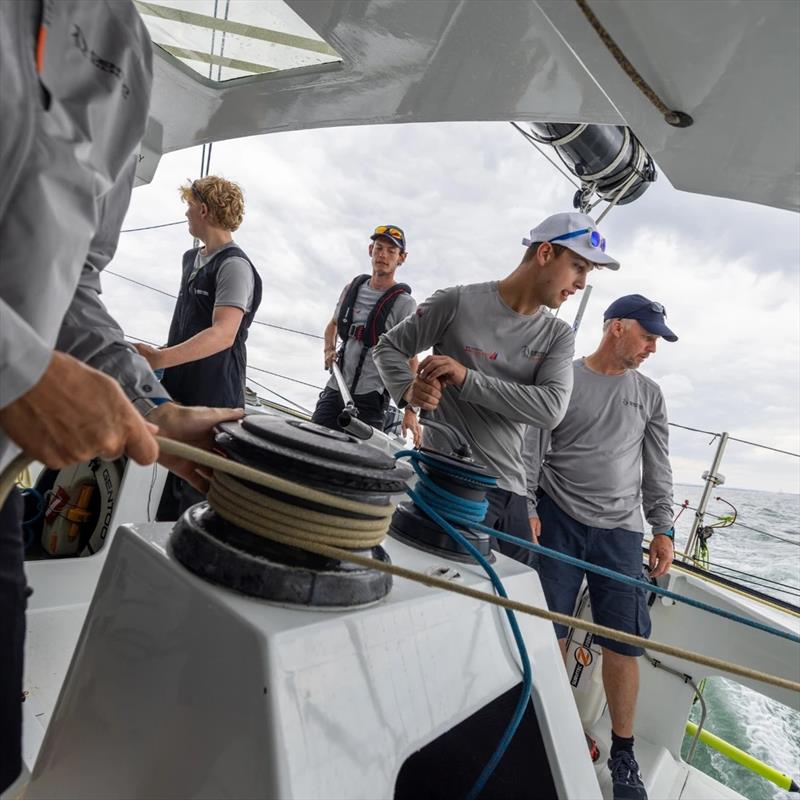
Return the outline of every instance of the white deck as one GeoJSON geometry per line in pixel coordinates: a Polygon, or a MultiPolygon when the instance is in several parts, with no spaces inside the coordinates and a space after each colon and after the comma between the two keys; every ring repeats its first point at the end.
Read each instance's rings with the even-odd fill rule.
{"type": "MultiPolygon", "coordinates": [[[[391,797],[396,774],[407,756],[519,681],[519,673],[502,612],[468,599],[397,579],[390,595],[376,606],[342,613],[282,608],[222,589],[193,577],[165,551],[168,525],[150,525],[116,531],[96,599],[63,693],[53,711],[57,683],[84,610],[78,606],[31,614],[30,659],[36,662],[25,678],[37,689],[30,711],[40,722],[52,719],[28,792],[28,798],[128,796],[135,785],[137,796],[186,796],[185,777],[201,751],[221,757],[220,770],[208,769],[201,779],[211,796],[346,797],[391,797]],[[252,758],[266,746],[272,755],[261,776],[231,768],[231,760],[252,758]],[[152,778],[151,759],[159,760],[164,736],[170,741],[169,767],[159,761],[159,778],[152,778]],[[265,705],[246,700],[252,686],[271,688],[265,705]],[[236,738],[236,753],[223,753],[213,737],[236,738]],[[362,768],[365,752],[370,753],[368,770],[362,768]]],[[[536,676],[534,703],[556,783],[561,797],[600,797],[550,623],[526,617],[520,621],[536,676]]],[[[519,563],[500,557],[495,567],[514,596],[539,604],[544,603],[537,577],[519,563]]],[[[425,572],[449,562],[389,540],[386,545],[394,562],[425,572]]],[[[452,563],[467,584],[489,589],[488,582],[477,567],[452,563]]]]}
{"type": "MultiPolygon", "coordinates": [[[[89,607],[93,576],[97,576],[109,549],[89,559],[30,563],[28,572],[35,589],[28,615],[23,745],[26,764],[33,765],[41,747],[89,607]],[[50,605],[59,595],[84,602],[50,605]]],[[[675,678],[643,661],[639,716],[641,722],[637,730],[637,755],[651,800],[662,798],[740,798],[738,794],[678,759],[670,750],[683,740],[682,728],[672,731],[673,716],[685,721],[680,703],[691,703],[690,690],[675,678]]],[[[534,634],[537,629],[546,634],[546,624],[525,618],[523,626],[530,646],[536,678],[537,710],[549,724],[550,747],[563,759],[563,737],[575,740],[575,730],[570,731],[574,709],[565,715],[565,705],[572,702],[561,695],[564,679],[552,645],[544,645],[551,637],[534,634]]],[[[281,609],[203,583],[186,574],[187,581],[206,596],[248,618],[249,624],[262,624],[264,608],[270,609],[269,620],[285,620],[278,626],[287,633],[295,624],[303,628],[336,623],[336,614],[281,609]]],[[[405,581],[397,581],[388,599],[374,609],[347,613],[347,618],[376,613],[385,603],[402,608],[436,592],[405,581]]],[[[606,713],[591,727],[602,753],[595,769],[603,797],[611,799],[611,787],[607,767],[609,721],[606,713]]],[[[387,545],[395,561],[419,569],[429,569],[442,560],[389,540],[387,545]]],[[[660,619],[689,611],[658,603],[654,609],[654,636],[667,639],[675,621],[681,629],[681,620],[660,619]]],[[[516,585],[522,577],[522,567],[501,558],[500,569],[514,596],[521,597],[529,592],[516,585]]],[[[154,525],[137,529],[136,539],[147,536],[163,543],[168,526],[154,525]]],[[[743,603],[743,598],[718,587],[708,587],[717,600],[743,603]]],[[[456,565],[470,583],[486,584],[476,568],[456,565]]],[[[404,668],[394,674],[407,679],[416,672],[403,656],[404,668]]],[[[159,559],[167,558],[161,543],[147,549],[159,559]]],[[[436,618],[442,613],[441,602],[434,603],[436,618]]],[[[581,759],[585,758],[581,739],[577,746],[581,759]]],[[[702,581],[692,578],[693,587],[702,586],[702,581]]],[[[695,625],[706,616],[695,614],[695,625]]],[[[448,598],[448,602],[460,602],[462,598],[448,598]]],[[[508,670],[507,654],[501,658],[508,670]]],[[[473,704],[464,713],[474,711],[473,704]]]]}

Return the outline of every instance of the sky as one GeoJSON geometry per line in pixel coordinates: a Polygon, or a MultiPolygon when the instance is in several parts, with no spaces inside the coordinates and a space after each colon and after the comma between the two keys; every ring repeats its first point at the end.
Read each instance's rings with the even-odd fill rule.
{"type": "MultiPolygon", "coordinates": [[[[272,134],[213,144],[210,170],[243,186],[246,217],[235,238],[256,265],[264,282],[264,297],[256,319],[320,336],[343,286],[355,275],[369,271],[369,235],[377,224],[397,224],[406,231],[409,255],[397,278],[410,284],[418,303],[440,287],[499,279],[513,271],[525,251],[520,240],[547,215],[571,209],[575,188],[507,123],[438,123],[344,128],[272,134]]],[[[603,310],[618,296],[636,292],[663,303],[678,343],[659,342],[657,353],[644,363],[641,371],[659,383],[665,395],[671,422],[800,453],[800,215],[767,207],[676,191],[661,173],[657,181],[635,203],[614,208],[600,225],[610,252],[623,264],[619,272],[597,271],[590,275],[592,290],[576,343],[576,356],[589,355],[600,340],[603,310]]],[[[320,390],[261,372],[257,368],[323,387],[322,340],[253,324],[248,342],[250,378],[309,410],[320,390]]],[[[182,253],[193,245],[184,224],[153,230],[123,233],[110,270],[176,295],[182,253]]],[[[177,187],[200,173],[200,147],[164,155],[152,183],[135,189],[123,229],[162,224],[184,219],[177,187]]],[[[104,301],[128,335],[160,344],[166,340],[174,300],[109,274],[103,277],[104,301]]],[[[720,469],[730,487],[800,493],[800,459],[730,441],[720,469]]],[[[716,444],[709,435],[671,428],[671,459],[676,483],[698,484],[711,463],[716,444]]],[[[572,324],[580,294],[564,304],[558,314],[572,324]]],[[[258,394],[281,402],[275,395],[251,382],[258,394]]]]}

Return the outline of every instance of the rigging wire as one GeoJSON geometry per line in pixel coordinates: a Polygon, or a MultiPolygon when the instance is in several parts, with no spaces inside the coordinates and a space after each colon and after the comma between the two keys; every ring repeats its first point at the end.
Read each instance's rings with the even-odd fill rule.
{"type": "Polygon", "coordinates": [[[177,296],[169,292],[131,278],[107,268],[103,270],[103,274],[109,274],[127,281],[142,287],[164,295],[173,299],[177,299],[177,296]]]}
{"type": "MultiPolygon", "coordinates": [[[[795,546],[800,546],[800,541],[795,541],[783,538],[774,534],[755,527],[749,526],[741,522],[735,521],[732,524],[777,540],[795,546]]],[[[705,514],[716,518],[717,519],[723,519],[724,517],[714,514],[706,510],[705,514]]],[[[697,512],[699,510],[695,507],[687,505],[685,507],[697,512]]],[[[684,507],[684,504],[673,502],[673,504],[680,507],[684,507]]]]}
{"type": "MultiPolygon", "coordinates": [[[[103,274],[109,274],[132,283],[139,286],[167,296],[173,299],[177,299],[176,295],[143,282],[134,279],[110,269],[107,268],[103,270],[103,274]]],[[[252,322],[255,324],[301,335],[311,338],[322,340],[325,338],[321,335],[295,329],[256,319],[252,322]]]]}
{"type": "Polygon", "coordinates": [[[289,381],[315,389],[322,391],[323,387],[298,379],[257,367],[249,365],[248,364],[247,369],[258,371],[263,373],[282,378],[289,381]]]}
{"type": "MultiPolygon", "coordinates": [[[[535,139],[522,128],[513,121],[510,123],[540,154],[566,178],[573,187],[580,190],[581,187],[573,181],[569,174],[565,171],[541,149],[535,139]]],[[[556,148],[554,148],[559,156],[563,164],[563,158],[556,148]]]]}
{"type": "Polygon", "coordinates": [[[141,227],[125,229],[121,229],[120,233],[138,232],[173,226],[186,224],[188,220],[185,219],[175,222],[152,225],[141,227]]]}
{"type": "MultiPolygon", "coordinates": [[[[732,574],[726,575],[715,570],[705,570],[711,574],[738,580],[743,583],[750,583],[765,589],[773,589],[793,596],[800,597],[800,588],[755,574],[733,568],[718,562],[704,561],[705,565],[727,570],[732,574]],[[744,579],[736,576],[746,576],[744,579]],[[745,578],[751,578],[750,582],[745,578]]],[[[695,559],[687,554],[680,551],[676,550],[675,555],[694,561],[695,559]]]]}
{"type": "MultiPolygon", "coordinates": [[[[201,155],[200,178],[206,177],[207,171],[210,167],[211,143],[207,144],[202,145],[201,155]],[[208,162],[206,159],[207,146],[208,148],[208,162]]],[[[216,38],[216,27],[212,27],[211,31],[210,56],[208,70],[208,79],[212,80],[213,60],[216,38]]],[[[213,16],[216,20],[218,13],[218,4],[219,0],[214,0],[213,16]]],[[[218,72],[222,69],[220,64],[218,72]]]]}
{"type": "Polygon", "coordinates": [[[729,436],[729,441],[734,441],[760,448],[792,456],[796,458],[800,458],[800,454],[769,446],[729,436]]]}
{"type": "MultiPolygon", "coordinates": [[[[800,458],[800,454],[766,445],[730,436],[729,435],[728,440],[733,441],[791,456],[796,458],[800,458]]],[[[690,431],[706,434],[718,439],[721,433],[691,427],[672,422],[668,422],[670,426],[679,428],[690,431]]]]}
{"type": "Polygon", "coordinates": [[[247,379],[252,383],[278,397],[285,402],[286,402],[297,408],[311,417],[311,412],[301,405],[295,402],[255,380],[251,376],[247,379]]]}
{"type": "Polygon", "coordinates": [[[759,576],[750,575],[749,573],[742,573],[720,564],[715,570],[709,570],[711,574],[719,577],[726,578],[771,592],[775,592],[787,595],[794,598],[800,598],[800,592],[796,591],[795,588],[787,584],[782,584],[772,585],[776,582],[765,583],[760,581],[759,576]],[[725,573],[721,570],[729,570],[725,573]]]}
{"type": "MultiPolygon", "coordinates": [[[[291,377],[250,365],[248,365],[247,369],[266,373],[292,382],[297,383],[317,389],[322,388],[291,377]]],[[[256,381],[252,377],[248,377],[248,380],[261,388],[274,394],[307,414],[311,413],[304,407],[284,397],[277,392],[262,384],[256,381]]],[[[125,338],[131,340],[144,343],[154,347],[160,347],[157,343],[129,334],[125,334],[125,338]]]]}
{"type": "Polygon", "coordinates": [[[299,334],[308,337],[323,340],[324,336],[283,326],[254,319],[253,323],[279,330],[299,334]]]}

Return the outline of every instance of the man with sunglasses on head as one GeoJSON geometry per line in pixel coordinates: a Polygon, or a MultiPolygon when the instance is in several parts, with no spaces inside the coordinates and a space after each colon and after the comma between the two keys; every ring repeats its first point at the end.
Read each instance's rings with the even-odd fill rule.
{"type": "MultiPolygon", "coordinates": [[[[520,264],[503,280],[441,289],[418,308],[416,314],[383,335],[375,350],[375,360],[387,387],[399,405],[418,406],[430,413],[433,420],[451,425],[468,440],[476,460],[498,478],[498,486],[487,494],[490,506],[483,524],[510,534],[532,539],[526,500],[526,476],[522,456],[523,438],[528,425],[550,429],[560,422],[567,406],[572,385],[573,334],[568,324],[554,317],[548,309],[558,309],[570,296],[585,287],[587,274],[595,267],[619,268],[618,262],[605,252],[605,241],[589,216],[574,212],[553,215],[534,228],[522,242],[527,248],[520,264]],[[431,347],[434,354],[423,359],[416,374],[408,367],[407,359],[431,347]]],[[[532,566],[536,557],[522,546],[494,542],[502,552],[532,566]]],[[[431,426],[424,431],[424,445],[445,453],[452,451],[446,439],[431,426]]]]}
{"type": "MultiPolygon", "coordinates": [[[[564,419],[550,433],[532,429],[526,434],[531,526],[541,525],[539,543],[544,546],[635,578],[643,578],[642,548],[643,534],[642,508],[653,534],[649,550],[650,577],[664,575],[673,560],[673,487],[668,452],[668,423],[664,398],[658,385],[637,370],[654,351],[660,338],[675,343],[677,337],[667,325],[665,307],[637,293],[619,298],[605,311],[602,340],[594,353],[573,363],[574,387],[564,419]]],[[[643,649],[596,636],[603,652],[602,673],[612,727],[609,765],[616,800],[646,800],[647,796],[633,752],[633,727],[638,685],[638,659],[643,649]]],[[[548,557],[540,557],[539,574],[550,610],[572,615],[583,580],[587,581],[594,622],[646,638],[651,634],[646,592],[548,557]]],[[[566,661],[566,626],[554,625],[566,661]]],[[[597,745],[586,735],[595,754],[597,745]]]]}
{"type": "MultiPolygon", "coordinates": [[[[262,298],[262,281],[252,262],[233,239],[232,233],[240,227],[244,213],[244,203],[241,189],[237,184],[217,176],[205,176],[180,188],[180,195],[187,206],[188,232],[203,244],[186,252],[183,257],[181,283],[166,347],[157,348],[137,343],[136,348],[154,370],[164,370],[162,384],[177,402],[189,406],[243,408],[247,361],[246,338],[262,298]]],[[[188,507],[205,498],[182,479],[170,472],[155,519],[162,521],[174,521],[188,507]]]]}
{"type": "MultiPolygon", "coordinates": [[[[416,305],[408,285],[395,281],[395,272],[407,259],[406,238],[403,229],[392,225],[379,225],[372,234],[368,251],[373,272],[355,277],[341,292],[333,317],[324,330],[324,368],[329,371],[336,360],[354,402],[360,420],[383,431],[389,395],[373,362],[372,349],[381,334],[415,311],[416,305]],[[337,351],[337,338],[341,343],[337,351]]],[[[338,419],[345,405],[335,377],[331,377],[320,395],[312,418],[313,422],[336,430],[340,429],[338,419]]],[[[415,443],[419,443],[420,433],[415,412],[410,408],[405,411],[402,422],[402,433],[411,430],[415,443]]]]}

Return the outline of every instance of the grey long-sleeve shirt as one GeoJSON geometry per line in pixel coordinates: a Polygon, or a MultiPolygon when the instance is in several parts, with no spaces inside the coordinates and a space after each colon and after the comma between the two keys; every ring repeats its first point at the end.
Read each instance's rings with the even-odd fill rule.
{"type": "Polygon", "coordinates": [[[535,489],[539,485],[562,510],[583,524],[599,528],[620,528],[637,532],[643,532],[642,510],[655,535],[672,528],[673,506],[672,473],[668,453],[668,422],[665,402],[659,385],[636,370],[629,370],[621,375],[601,375],[589,369],[582,358],[574,361],[574,387],[564,420],[550,433],[531,428],[526,434],[525,460],[528,471],[529,514],[535,515],[535,489]]]}
{"type": "MultiPolygon", "coordinates": [[[[32,389],[46,369],[58,339],[58,347],[117,377],[131,398],[165,395],[144,361],[123,343],[121,332],[100,303],[97,269],[107,264],[115,250],[120,224],[128,204],[133,177],[133,157],[145,128],[152,76],[150,39],[132,3],[60,1],[47,5],[47,36],[41,73],[37,75],[34,57],[40,8],[38,3],[0,3],[0,120],[0,173],[5,177],[0,209],[0,409],[32,389]]],[[[0,468],[10,461],[16,448],[0,432],[0,468]]]]}
{"type": "MultiPolygon", "coordinates": [[[[375,348],[373,357],[386,387],[399,405],[404,405],[403,395],[414,378],[407,360],[432,346],[434,353],[450,356],[468,368],[463,387],[448,386],[432,419],[450,424],[467,437],[474,451],[474,457],[498,477],[498,486],[519,495],[525,495],[526,477],[522,457],[523,437],[527,424],[549,429],[559,423],[566,409],[572,384],[572,359],[574,352],[574,338],[569,326],[542,308],[533,315],[520,314],[508,307],[499,294],[497,281],[439,290],[419,307],[415,313],[384,334],[375,348]]],[[[424,433],[426,445],[447,452],[451,451],[445,440],[429,427],[424,433]]]]}

